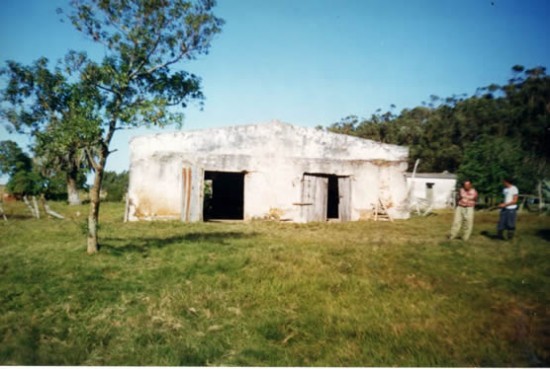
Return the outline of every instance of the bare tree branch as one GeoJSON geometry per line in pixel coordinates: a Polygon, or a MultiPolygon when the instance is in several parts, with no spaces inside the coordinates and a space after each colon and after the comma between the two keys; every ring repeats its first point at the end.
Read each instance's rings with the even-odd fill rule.
{"type": "Polygon", "coordinates": [[[99,166],[98,164],[93,157],[93,156],[91,153],[89,148],[84,148],[85,154],[86,152],[86,157],[91,168],[93,168],[94,171],[97,171],[99,166]]]}

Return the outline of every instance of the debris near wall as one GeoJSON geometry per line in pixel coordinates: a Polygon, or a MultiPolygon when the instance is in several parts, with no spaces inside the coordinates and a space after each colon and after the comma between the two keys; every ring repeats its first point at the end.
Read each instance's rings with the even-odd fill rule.
{"type": "Polygon", "coordinates": [[[388,206],[386,206],[384,202],[380,199],[378,199],[378,201],[375,206],[373,215],[374,221],[389,221],[393,222],[393,218],[391,216],[388,211],[388,206]]]}
{"type": "Polygon", "coordinates": [[[264,216],[260,217],[253,217],[252,219],[256,221],[271,221],[275,222],[288,221],[289,219],[284,219],[285,212],[283,209],[277,208],[270,208],[269,210],[264,216]]]}

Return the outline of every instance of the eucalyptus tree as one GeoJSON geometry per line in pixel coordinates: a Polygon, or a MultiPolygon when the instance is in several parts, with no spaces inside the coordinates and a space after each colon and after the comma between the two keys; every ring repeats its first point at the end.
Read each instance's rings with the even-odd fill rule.
{"type": "Polygon", "coordinates": [[[521,138],[522,147],[532,158],[531,164],[536,168],[539,180],[550,175],[550,76],[546,74],[546,68],[541,66],[528,69],[517,65],[513,67],[515,75],[504,88],[509,105],[508,124],[513,135],[521,138]]]}
{"type": "Polygon", "coordinates": [[[90,207],[88,219],[87,252],[92,253],[99,251],[97,229],[100,204],[99,195],[112,140],[116,131],[122,128],[146,125],[164,126],[182,121],[182,109],[190,100],[203,100],[200,77],[177,68],[181,62],[188,61],[208,52],[212,40],[220,31],[224,21],[213,14],[215,0],[73,0],[66,14],[76,28],[94,42],[102,44],[106,55],[100,60],[93,60],[81,52],[70,52],[65,60],[74,75],[88,88],[94,89],[101,97],[101,107],[95,111],[99,114],[98,126],[100,134],[96,142],[96,152],[86,149],[87,159],[94,172],[93,184],[90,190],[90,207]]]}
{"type": "Polygon", "coordinates": [[[381,114],[379,110],[368,119],[362,119],[352,116],[332,125],[328,129],[332,131],[385,142],[410,146],[410,168],[417,158],[421,158],[419,171],[458,171],[461,175],[481,180],[489,193],[494,193],[500,186],[499,177],[506,171],[511,171],[519,177],[523,192],[533,191],[533,183],[539,181],[538,192],[542,192],[542,179],[550,177],[550,77],[543,66],[528,68],[518,65],[512,67],[513,77],[504,85],[493,84],[478,88],[475,94],[469,97],[464,94],[443,98],[434,95],[430,96],[430,103],[410,109],[405,109],[397,116],[390,113],[381,114]],[[515,165],[509,165],[493,160],[491,155],[500,151],[515,165]]]}

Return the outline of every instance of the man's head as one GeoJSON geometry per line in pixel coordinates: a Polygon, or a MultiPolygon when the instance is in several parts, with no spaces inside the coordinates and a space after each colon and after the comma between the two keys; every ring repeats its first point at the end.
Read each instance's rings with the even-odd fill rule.
{"type": "Polygon", "coordinates": [[[470,180],[467,180],[463,182],[463,188],[466,190],[470,190],[472,188],[472,184],[470,180]]]}
{"type": "Polygon", "coordinates": [[[513,185],[513,180],[509,177],[503,179],[503,184],[505,187],[509,187],[513,185]]]}

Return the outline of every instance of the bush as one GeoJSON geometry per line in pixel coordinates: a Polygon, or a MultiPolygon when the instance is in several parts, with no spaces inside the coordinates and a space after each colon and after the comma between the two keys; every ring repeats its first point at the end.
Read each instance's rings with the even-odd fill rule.
{"type": "Polygon", "coordinates": [[[104,177],[102,187],[102,191],[105,191],[107,194],[105,200],[115,202],[123,200],[128,188],[129,175],[127,171],[123,171],[122,173],[118,173],[110,171],[104,172],[104,177]]]}

